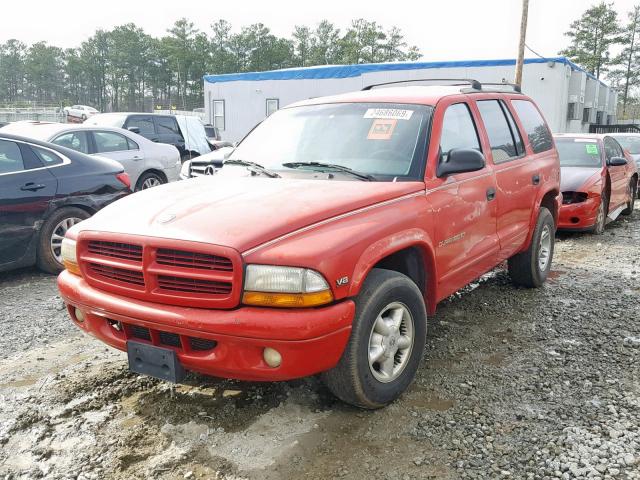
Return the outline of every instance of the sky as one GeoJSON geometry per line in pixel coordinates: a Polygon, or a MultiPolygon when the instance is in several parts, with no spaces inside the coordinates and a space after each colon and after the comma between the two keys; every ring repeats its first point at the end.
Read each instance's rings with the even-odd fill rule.
{"type": "MultiPolygon", "coordinates": [[[[320,20],[327,19],[343,30],[355,18],[374,20],[386,27],[397,26],[402,30],[408,43],[419,48],[425,61],[480,59],[515,58],[520,26],[521,0],[437,0],[408,1],[350,0],[294,1],[272,0],[267,1],[129,0],[92,1],[88,0],[4,0],[0,22],[0,43],[14,37],[28,44],[42,41],[65,48],[77,46],[100,28],[109,29],[117,25],[132,22],[154,36],[163,36],[174,21],[181,17],[189,18],[201,31],[210,32],[210,24],[223,17],[238,30],[244,25],[261,22],[279,36],[289,36],[295,25],[315,26],[320,20]]],[[[569,43],[564,35],[572,21],[597,0],[530,0],[527,45],[544,57],[554,56],[569,43]]],[[[626,14],[637,0],[613,0],[620,17],[626,19],[626,14]]],[[[526,57],[535,56],[527,50],[526,57]]]]}

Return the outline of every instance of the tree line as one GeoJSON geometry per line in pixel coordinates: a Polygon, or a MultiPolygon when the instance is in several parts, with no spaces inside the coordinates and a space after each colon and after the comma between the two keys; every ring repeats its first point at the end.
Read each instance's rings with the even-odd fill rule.
{"type": "Polygon", "coordinates": [[[394,27],[387,29],[373,20],[356,19],[343,31],[325,19],[314,27],[296,26],[288,38],[276,36],[262,23],[245,26],[236,32],[226,20],[217,20],[207,32],[198,29],[185,17],[175,22],[164,37],[154,38],[132,23],[118,26],[109,31],[99,30],[77,48],[64,49],[42,42],[28,45],[14,38],[0,45],[0,104],[18,105],[22,102],[37,102],[43,104],[87,104],[104,111],[144,110],[150,98],[154,105],[189,107],[203,104],[203,74],[218,74],[331,64],[345,64],[416,60],[422,56],[418,48],[407,44],[400,29],[394,27]]]}
{"type": "Polygon", "coordinates": [[[620,94],[619,101],[623,118],[628,106],[640,104],[637,89],[640,84],[640,5],[634,6],[621,20],[612,3],[603,1],[588,8],[578,19],[571,23],[570,28],[565,34],[571,41],[569,47],[559,52],[587,70],[597,78],[605,77],[610,84],[619,89],[620,94]],[[612,56],[612,50],[616,50],[616,54],[612,56]]]}

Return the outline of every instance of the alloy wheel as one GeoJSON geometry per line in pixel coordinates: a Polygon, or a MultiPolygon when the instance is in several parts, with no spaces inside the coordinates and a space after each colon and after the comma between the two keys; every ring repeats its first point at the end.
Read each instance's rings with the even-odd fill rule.
{"type": "Polygon", "coordinates": [[[160,180],[156,177],[150,177],[146,179],[145,180],[141,186],[141,190],[142,190],[158,186],[162,184],[160,180]]]}
{"type": "Polygon", "coordinates": [[[50,245],[51,251],[54,257],[58,263],[62,264],[61,249],[62,241],[65,235],[70,228],[74,225],[82,221],[82,218],[72,217],[61,220],[53,230],[52,235],[50,241],[50,245]]]}
{"type": "Polygon", "coordinates": [[[545,271],[547,267],[550,260],[551,250],[551,231],[548,225],[545,225],[541,233],[540,237],[538,253],[538,263],[540,271],[545,271]]]}
{"type": "Polygon", "coordinates": [[[414,341],[414,320],[409,310],[403,303],[393,302],[382,309],[373,325],[370,335],[368,356],[370,371],[377,380],[383,383],[388,383],[399,377],[409,361],[414,341]]]}

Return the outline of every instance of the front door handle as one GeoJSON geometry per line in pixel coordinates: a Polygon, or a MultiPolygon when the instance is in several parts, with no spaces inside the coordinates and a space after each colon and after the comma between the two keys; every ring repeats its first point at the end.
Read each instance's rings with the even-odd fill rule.
{"type": "Polygon", "coordinates": [[[532,184],[535,185],[539,185],[540,183],[540,175],[538,174],[536,174],[532,176],[532,184]]]}
{"type": "Polygon", "coordinates": [[[36,191],[42,189],[46,187],[46,185],[40,184],[36,184],[32,182],[29,182],[20,187],[20,190],[25,191],[36,191]]]}
{"type": "Polygon", "coordinates": [[[133,160],[135,161],[139,161],[143,159],[141,157],[136,155],[137,156],[133,156],[133,160]]]}
{"type": "Polygon", "coordinates": [[[496,191],[494,188],[488,188],[486,192],[486,197],[488,201],[491,201],[495,199],[496,191]]]}

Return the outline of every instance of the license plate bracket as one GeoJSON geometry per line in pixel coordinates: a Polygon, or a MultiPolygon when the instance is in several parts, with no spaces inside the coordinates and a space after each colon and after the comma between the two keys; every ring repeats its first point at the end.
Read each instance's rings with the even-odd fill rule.
{"type": "Polygon", "coordinates": [[[186,373],[177,356],[175,351],[171,349],[159,347],[136,341],[127,341],[127,352],[129,365],[129,369],[133,372],[151,376],[163,380],[175,383],[180,383],[184,378],[186,373]]]}

